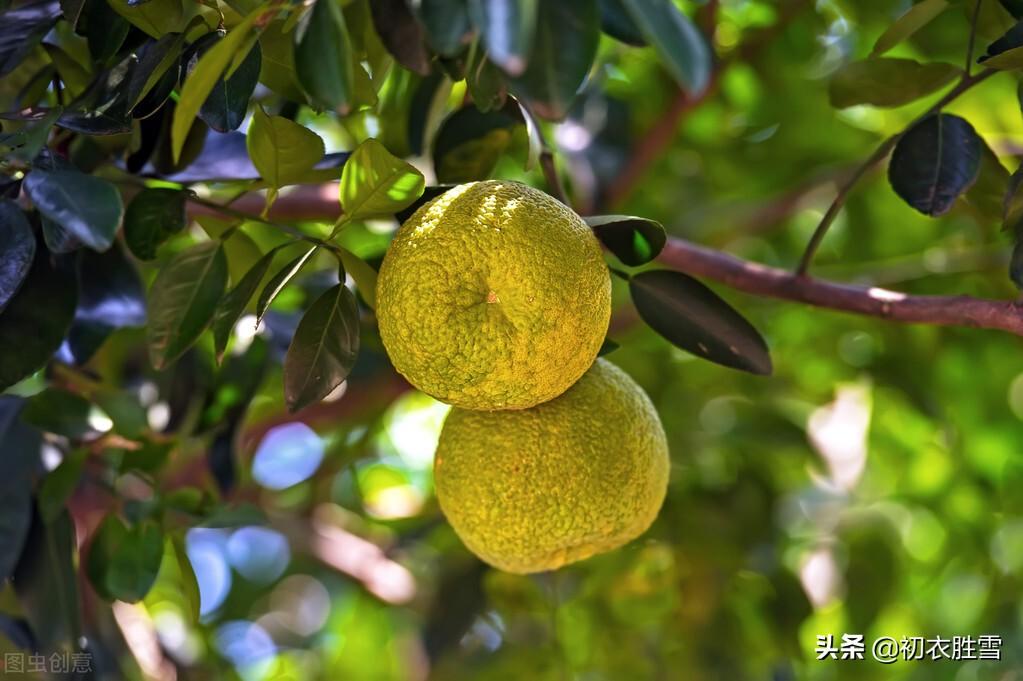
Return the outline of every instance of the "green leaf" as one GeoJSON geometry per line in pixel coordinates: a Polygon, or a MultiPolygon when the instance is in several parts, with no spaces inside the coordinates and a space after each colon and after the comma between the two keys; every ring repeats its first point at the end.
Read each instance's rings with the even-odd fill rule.
{"type": "Polygon", "coordinates": [[[188,557],[184,542],[178,537],[168,537],[167,551],[171,553],[176,564],[179,581],[186,603],[189,608],[190,622],[198,623],[201,609],[200,593],[197,578],[192,565],[188,557]]]}
{"type": "Polygon", "coordinates": [[[216,310],[212,324],[212,328],[214,335],[215,353],[219,362],[223,357],[231,332],[254,295],[256,290],[269,270],[278,249],[274,249],[260,258],[232,290],[227,293],[220,302],[216,310]]]}
{"type": "Polygon", "coordinates": [[[709,85],[713,58],[705,38],[691,21],[671,2],[663,2],[659,0],[621,0],[638,28],[663,59],[666,67],[681,87],[691,94],[702,93],[709,85]]]}
{"type": "Polygon", "coordinates": [[[48,3],[30,3],[0,12],[0,78],[7,76],[19,66],[50,30],[60,17],[52,11],[52,6],[48,3]]]}
{"type": "Polygon", "coordinates": [[[1015,70],[1023,68],[1023,20],[1013,26],[1003,35],[988,46],[984,55],[977,61],[989,68],[1007,70],[1015,70]]]}
{"type": "Polygon", "coordinates": [[[117,54],[125,40],[132,26],[107,2],[90,2],[89,11],[86,17],[86,34],[89,51],[96,63],[103,64],[117,54]]]}
{"type": "Polygon", "coordinates": [[[133,0],[107,0],[110,5],[127,20],[151,37],[158,38],[167,33],[182,31],[186,20],[182,0],[147,0],[140,2],[133,0]]]}
{"type": "Polygon", "coordinates": [[[829,96],[832,107],[845,108],[856,105],[865,104],[881,107],[898,107],[909,103],[934,92],[951,82],[961,74],[961,69],[951,64],[939,63],[922,64],[910,59],[880,57],[846,64],[833,74],[829,82],[829,96]]]}
{"type": "Polygon", "coordinates": [[[107,600],[117,600],[133,603],[142,600],[153,586],[160,569],[164,548],[164,535],[159,526],[152,522],[145,521],[128,528],[116,515],[110,513],[100,525],[93,536],[86,564],[86,572],[97,593],[107,600]]]}
{"type": "Polygon", "coordinates": [[[886,52],[911,36],[941,14],[949,6],[947,0],[924,0],[914,5],[896,20],[876,41],[871,52],[871,57],[876,57],[886,52]]]}
{"type": "Polygon", "coordinates": [[[57,46],[49,43],[43,43],[43,47],[55,66],[68,94],[72,97],[76,97],[82,94],[91,82],[92,78],[89,72],[73,57],[64,50],[57,46]]]}
{"type": "Polygon", "coordinates": [[[375,300],[376,285],[378,273],[370,265],[350,251],[344,248],[338,248],[344,269],[353,279],[358,291],[369,308],[375,309],[375,300]]]}
{"type": "Polygon", "coordinates": [[[1023,183],[1023,164],[1012,173],[1007,182],[1002,204],[1002,210],[1003,230],[1007,231],[1011,230],[1018,232],[1020,227],[1023,223],[1023,194],[1019,191],[1023,183]]]}
{"type": "MultiPolygon", "coordinates": [[[[248,110],[248,106],[260,74],[262,56],[258,41],[246,45],[248,50],[235,68],[226,69],[216,81],[197,114],[212,129],[218,132],[227,132],[237,129],[243,121],[248,110]]],[[[219,41],[225,39],[220,37],[219,33],[212,33],[203,37],[194,47],[185,70],[190,74],[197,65],[199,60],[219,41]]]]}
{"type": "Polygon", "coordinates": [[[477,48],[472,51],[466,69],[465,82],[473,102],[480,111],[487,112],[503,107],[507,99],[507,85],[504,74],[500,70],[487,56],[483,49],[477,48]]]}
{"type": "Polygon", "coordinates": [[[1012,250],[1010,258],[1008,273],[1010,279],[1018,289],[1023,290],[1023,241],[1017,240],[1012,250]]]}
{"type": "Polygon", "coordinates": [[[722,365],[756,374],[769,375],[772,370],[772,364],[766,344],[757,330],[736,311],[707,287],[695,279],[679,272],[667,270],[650,270],[634,275],[629,282],[631,295],[641,318],[654,330],[675,345],[696,355],[722,365]]]}
{"type": "Polygon", "coordinates": [[[960,198],[974,213],[979,220],[992,224],[1001,223],[1004,218],[1004,202],[1009,184],[1010,174],[989,146],[982,141],[982,145],[980,168],[976,181],[960,198]]]}
{"type": "Polygon", "coordinates": [[[20,485],[2,489],[3,493],[0,497],[0,583],[4,583],[14,570],[27,539],[32,518],[31,484],[30,480],[23,480],[20,485]]]}
{"type": "Polygon", "coordinates": [[[24,214],[12,200],[0,200],[0,252],[4,256],[0,260],[0,312],[2,312],[20,288],[27,277],[32,266],[36,249],[36,239],[24,214]]]}
{"type": "Polygon", "coordinates": [[[89,401],[77,394],[58,388],[49,388],[28,399],[22,414],[22,419],[28,424],[47,432],[63,436],[72,440],[80,439],[96,432],[89,423],[89,416],[91,408],[89,401]]]}
{"type": "Polygon", "coordinates": [[[490,60],[512,76],[520,76],[538,55],[530,54],[534,41],[534,35],[544,29],[543,23],[546,18],[541,10],[543,4],[536,0],[469,0],[469,8],[470,16],[481,33],[490,60]]]}
{"type": "Polygon", "coordinates": [[[888,170],[889,182],[897,194],[908,204],[925,215],[939,216],[951,209],[957,198],[975,182],[980,170],[983,142],[968,121],[952,114],[934,114],[919,122],[902,135],[894,148],[888,170]]]}
{"type": "Polygon", "coordinates": [[[468,9],[466,0],[425,0],[413,4],[413,9],[425,29],[428,42],[435,51],[444,57],[453,57],[459,54],[471,40],[472,27],[470,23],[468,9]]]}
{"type": "Polygon", "coordinates": [[[411,165],[394,156],[375,139],[367,139],[353,152],[343,167],[339,190],[341,206],[348,221],[393,214],[410,204],[423,193],[425,182],[422,174],[411,165]]]}
{"type": "Polygon", "coordinates": [[[132,70],[128,85],[128,110],[136,117],[142,117],[151,113],[160,108],[177,85],[180,75],[180,60],[186,36],[182,33],[169,33],[158,40],[146,43],[139,51],[139,62],[132,70]]]}
{"type": "Polygon", "coordinates": [[[81,631],[78,590],[78,575],[75,568],[76,545],[75,526],[68,513],[63,510],[53,523],[44,523],[38,514],[34,514],[32,526],[12,581],[19,602],[43,651],[76,650],[81,631]]]}
{"type": "Polygon", "coordinates": [[[425,32],[423,27],[412,12],[405,0],[373,0],[369,4],[375,29],[386,49],[399,64],[412,71],[424,76],[430,73],[432,66],[432,58],[426,46],[425,32]]]}
{"type": "Polygon", "coordinates": [[[454,112],[443,122],[434,139],[433,162],[438,181],[442,183],[458,183],[488,179],[501,156],[511,144],[513,129],[523,124],[518,112],[518,104],[512,103],[507,109],[485,112],[480,111],[476,106],[468,105],[454,112]]]}
{"type": "Polygon", "coordinates": [[[295,31],[295,48],[294,53],[295,69],[299,82],[316,106],[337,111],[343,114],[351,110],[354,99],[355,67],[350,39],[343,15],[336,0],[317,0],[311,9],[295,31]]]}
{"type": "Polygon", "coordinates": [[[257,320],[261,320],[269,306],[277,296],[319,248],[314,246],[294,259],[277,273],[266,285],[260,295],[256,308],[257,320]]]}
{"type": "Polygon", "coordinates": [[[258,105],[253,112],[253,116],[246,140],[249,155],[261,177],[271,186],[266,203],[271,204],[277,188],[303,181],[304,176],[322,159],[325,150],[324,143],[318,135],[301,125],[280,116],[268,116],[258,105]]]}
{"type": "Polygon", "coordinates": [[[238,53],[247,53],[242,51],[254,38],[250,33],[255,22],[264,12],[262,4],[259,8],[250,13],[221,40],[202,56],[186,80],[180,92],[171,127],[171,150],[174,163],[179,160],[189,132],[205,101],[232,63],[238,53]]]}
{"type": "Polygon", "coordinates": [[[620,348],[620,344],[609,338],[605,338],[604,342],[598,352],[598,357],[602,357],[607,355],[620,348]]]}
{"type": "Polygon", "coordinates": [[[340,385],[346,378],[354,365],[359,347],[359,321],[357,304],[354,296],[342,283],[325,292],[315,300],[300,322],[285,357],[284,370],[285,397],[289,410],[293,412],[320,400],[340,385]]]}
{"type": "Polygon", "coordinates": [[[31,475],[38,464],[40,449],[42,442],[40,434],[18,419],[23,409],[23,401],[18,398],[0,396],[0,440],[3,444],[3,455],[0,459],[0,583],[4,583],[14,570],[28,536],[32,520],[32,509],[31,496],[32,484],[31,475]]]}
{"type": "Polygon", "coordinates": [[[52,220],[93,250],[103,251],[110,247],[120,224],[123,212],[121,197],[114,185],[97,177],[72,170],[41,170],[37,168],[27,175],[24,182],[25,190],[40,213],[52,220]]]}
{"type": "Polygon", "coordinates": [[[38,495],[39,512],[46,523],[53,523],[59,516],[79,484],[87,455],[87,450],[78,450],[70,454],[61,462],[59,466],[47,475],[39,486],[38,495]]]}
{"type": "Polygon", "coordinates": [[[165,368],[191,347],[210,323],[226,286],[228,275],[226,258],[222,246],[216,242],[204,242],[178,254],[160,271],[150,290],[148,307],[150,315],[147,331],[150,356],[154,367],[159,370],[165,368]]]}
{"type": "Polygon", "coordinates": [[[48,254],[37,245],[33,264],[21,287],[0,315],[0,390],[6,389],[31,375],[44,366],[59,348],[69,329],[74,315],[78,297],[75,277],[71,268],[54,266],[48,254]]]}
{"type": "Polygon", "coordinates": [[[667,238],[663,226],[656,221],[638,217],[618,215],[588,216],[583,220],[591,227],[598,238],[622,263],[634,267],[648,263],[658,256],[666,243],[667,238]]]}
{"type": "Polygon", "coordinates": [[[623,0],[599,0],[599,5],[601,12],[601,27],[604,32],[623,43],[634,46],[647,46],[647,41],[643,33],[633,20],[623,3],[623,0]]]}
{"type": "Polygon", "coordinates": [[[527,134],[527,156],[524,168],[527,172],[537,167],[541,155],[543,151],[544,142],[538,123],[528,108],[524,106],[516,100],[522,120],[526,126],[527,134]]]}
{"type": "Polygon", "coordinates": [[[596,52],[600,34],[599,15],[595,0],[565,0],[561,2],[544,2],[540,4],[537,28],[527,68],[520,76],[509,79],[509,89],[537,115],[548,120],[562,120],[567,114],[573,100],[589,74],[596,52]]]}
{"type": "Polygon", "coordinates": [[[25,163],[31,163],[39,154],[46,144],[52,127],[62,115],[63,108],[58,107],[48,110],[44,115],[27,122],[20,130],[9,133],[0,133],[0,154],[25,163]]]}
{"type": "Polygon", "coordinates": [[[187,223],[186,207],[187,195],[185,191],[166,188],[145,188],[133,197],[126,210],[124,221],[124,235],[127,246],[135,256],[142,260],[151,260],[155,258],[159,247],[168,239],[183,230],[187,223]]]}
{"type": "Polygon", "coordinates": [[[231,528],[258,525],[264,525],[269,522],[265,512],[259,507],[250,503],[241,503],[234,506],[218,508],[200,523],[200,527],[219,528],[231,528]]]}

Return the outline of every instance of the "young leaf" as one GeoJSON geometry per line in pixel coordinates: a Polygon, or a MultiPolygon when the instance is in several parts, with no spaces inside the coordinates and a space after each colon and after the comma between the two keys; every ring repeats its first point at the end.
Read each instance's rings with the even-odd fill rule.
{"type": "Polygon", "coordinates": [[[317,298],[301,320],[286,354],[284,368],[285,397],[289,410],[293,412],[320,400],[340,385],[346,378],[354,365],[359,347],[359,324],[357,303],[352,293],[340,283],[317,298]]]}
{"type": "Polygon", "coordinates": [[[323,141],[318,135],[303,126],[280,116],[268,116],[258,105],[254,110],[246,141],[248,153],[260,175],[270,186],[267,203],[272,203],[272,196],[278,188],[302,181],[303,177],[322,159],[325,150],[323,141]]]}
{"type": "Polygon", "coordinates": [[[249,34],[256,21],[264,13],[264,8],[260,6],[249,14],[222,39],[201,57],[182,87],[171,126],[171,151],[174,162],[179,161],[188,134],[203,105],[238,53],[246,54],[242,50],[255,39],[249,34]]]}
{"type": "Polygon", "coordinates": [[[182,230],[187,225],[186,207],[187,195],[185,191],[166,188],[146,188],[137,194],[130,202],[125,213],[124,222],[124,235],[127,246],[135,256],[142,260],[151,260],[156,258],[158,248],[168,239],[182,230]]]}
{"type": "Polygon", "coordinates": [[[214,335],[215,353],[219,362],[222,358],[232,331],[269,269],[277,250],[275,249],[262,256],[230,292],[226,294],[217,307],[212,324],[212,328],[214,335]]]}
{"type": "Polygon", "coordinates": [[[374,0],[369,3],[374,27],[387,51],[392,55],[399,64],[412,71],[424,76],[431,72],[431,56],[426,46],[424,29],[413,14],[405,0],[374,0]]]}
{"type": "Polygon", "coordinates": [[[983,142],[969,123],[958,116],[943,113],[929,116],[905,132],[894,148],[888,170],[889,182],[897,194],[912,207],[929,216],[942,215],[950,209],[959,195],[966,191],[976,180],[980,167],[983,142]]]}
{"type": "Polygon", "coordinates": [[[106,250],[112,243],[122,218],[123,208],[119,192],[112,184],[97,177],[72,170],[41,170],[37,168],[27,175],[24,181],[24,188],[36,207],[42,214],[62,227],[87,246],[98,251],[106,250]]]}
{"type": "Polygon", "coordinates": [[[530,55],[535,33],[543,29],[544,16],[538,11],[539,0],[469,0],[469,12],[473,22],[480,31],[490,59],[510,75],[517,76],[524,74],[529,62],[533,59],[530,55]]]}
{"type": "Polygon", "coordinates": [[[295,69],[299,82],[316,106],[344,113],[349,111],[354,100],[355,64],[352,52],[351,43],[344,17],[337,2],[333,0],[317,0],[295,31],[295,69]]]}
{"type": "Polygon", "coordinates": [[[703,93],[709,83],[713,57],[704,37],[692,22],[671,2],[662,2],[658,0],[622,0],[632,19],[649,42],[658,52],[669,71],[681,87],[691,94],[703,93]]]}
{"type": "Polygon", "coordinates": [[[13,201],[0,200],[0,253],[4,254],[0,262],[0,312],[2,312],[17,292],[28,275],[34,259],[36,247],[36,239],[24,214],[13,201]]]}
{"type": "Polygon", "coordinates": [[[640,317],[657,332],[675,345],[696,355],[722,365],[761,375],[769,375],[773,368],[766,344],[756,329],[729,305],[699,281],[682,273],[668,270],[651,270],[637,274],[630,279],[630,291],[640,317]]]}
{"type": "Polygon", "coordinates": [[[295,276],[318,249],[318,247],[313,246],[302,255],[294,259],[277,273],[267,284],[261,293],[257,303],[256,310],[257,320],[261,320],[272,302],[291,279],[295,276]]]}
{"type": "Polygon", "coordinates": [[[341,205],[348,220],[354,220],[393,214],[408,205],[422,194],[425,186],[423,175],[412,166],[393,155],[375,139],[368,139],[355,150],[343,167],[339,190],[341,205]]]}
{"type": "Polygon", "coordinates": [[[143,599],[152,587],[159,572],[164,550],[164,535],[159,526],[152,522],[143,522],[131,527],[126,526],[116,515],[110,514],[98,527],[91,543],[86,564],[86,572],[97,593],[105,599],[137,602],[143,599]]]}
{"type": "Polygon", "coordinates": [[[48,254],[37,245],[33,264],[20,289],[8,303],[0,316],[0,390],[6,389],[42,368],[59,348],[71,324],[77,301],[77,285],[71,268],[54,266],[48,254]]]}
{"type": "Polygon", "coordinates": [[[949,6],[947,0],[924,0],[914,5],[896,20],[876,41],[871,52],[870,57],[879,56],[911,36],[938,16],[949,6]]]}
{"type": "Polygon", "coordinates": [[[369,308],[375,310],[375,293],[378,273],[370,265],[350,251],[344,248],[338,248],[344,269],[353,279],[358,291],[369,308]]]}
{"type": "Polygon", "coordinates": [[[845,108],[856,105],[865,104],[881,107],[898,107],[912,102],[945,86],[961,74],[961,70],[954,65],[942,63],[922,64],[910,59],[880,57],[846,64],[833,74],[829,82],[829,96],[832,107],[845,108]]]}
{"type": "Polygon", "coordinates": [[[584,221],[591,227],[598,238],[622,263],[634,267],[648,263],[658,256],[666,243],[667,238],[663,227],[658,222],[640,217],[613,215],[585,217],[584,221]]]}
{"type": "Polygon", "coordinates": [[[510,90],[540,117],[551,120],[562,120],[567,114],[571,104],[590,71],[596,52],[600,34],[599,13],[594,0],[564,0],[560,2],[544,2],[540,4],[536,33],[526,70],[509,82],[510,90]]]}
{"type": "Polygon", "coordinates": [[[466,106],[451,114],[442,124],[434,139],[433,162],[438,181],[442,183],[459,183],[489,178],[500,157],[510,145],[514,129],[522,124],[517,105],[513,102],[509,108],[495,111],[481,112],[475,105],[466,106]]]}
{"type": "Polygon", "coordinates": [[[159,273],[150,290],[149,299],[150,320],[146,331],[151,360],[156,370],[164,369],[192,346],[211,321],[227,283],[228,274],[226,259],[222,245],[212,241],[196,245],[176,255],[159,273]]]}

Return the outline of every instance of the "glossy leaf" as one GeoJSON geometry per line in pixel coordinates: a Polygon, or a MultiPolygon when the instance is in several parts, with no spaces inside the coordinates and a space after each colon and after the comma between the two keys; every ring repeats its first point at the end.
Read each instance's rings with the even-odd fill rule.
{"type": "Polygon", "coordinates": [[[911,128],[900,138],[893,151],[888,170],[889,181],[897,194],[912,207],[926,215],[939,216],[950,210],[957,198],[975,182],[980,168],[983,142],[966,120],[951,114],[936,114],[926,118],[911,128]]]}
{"type": "Polygon", "coordinates": [[[272,193],[268,197],[268,204],[272,202],[273,196],[278,188],[302,181],[308,173],[322,158],[325,150],[323,140],[315,133],[303,126],[280,116],[269,116],[258,106],[254,109],[252,121],[247,136],[247,148],[250,158],[263,179],[269,184],[272,193]]]}
{"type": "Polygon", "coordinates": [[[284,368],[285,397],[289,410],[294,412],[324,398],[345,380],[354,365],[359,347],[359,323],[357,303],[352,293],[342,283],[324,293],[316,299],[300,321],[286,355],[284,368]]]}
{"type": "Polygon", "coordinates": [[[241,52],[253,39],[251,32],[254,23],[263,13],[262,6],[250,13],[221,40],[207,51],[198,61],[182,87],[171,126],[171,154],[175,163],[179,160],[189,132],[204,103],[230,66],[237,53],[241,52]]]}
{"type": "Polygon", "coordinates": [[[667,239],[663,226],[656,221],[638,217],[617,215],[584,217],[585,222],[591,227],[598,238],[622,263],[631,266],[638,266],[648,263],[658,256],[666,243],[667,239]]]}
{"type": "Polygon", "coordinates": [[[86,34],[89,51],[94,61],[101,64],[105,63],[111,58],[118,53],[127,36],[131,26],[108,2],[90,2],[86,20],[86,34]]]}
{"type": "Polygon", "coordinates": [[[147,42],[139,52],[139,62],[132,71],[128,86],[129,111],[138,117],[151,113],[163,103],[177,84],[180,74],[180,59],[186,37],[181,33],[168,33],[156,41],[147,42]],[[143,110],[136,113],[137,107],[143,110]]]}
{"type": "Polygon", "coordinates": [[[126,210],[124,220],[124,235],[126,244],[134,255],[143,261],[156,259],[158,248],[168,239],[183,230],[187,223],[186,209],[187,195],[185,191],[166,188],[145,188],[133,197],[126,210]]]}
{"type": "Polygon", "coordinates": [[[122,218],[123,208],[119,192],[112,184],[100,178],[73,170],[42,170],[37,168],[27,175],[24,182],[25,190],[40,213],[58,224],[87,246],[98,251],[106,250],[112,243],[122,218]]]}
{"type": "Polygon", "coordinates": [[[898,107],[914,101],[933,92],[950,83],[962,73],[958,66],[942,63],[922,64],[910,59],[879,57],[847,64],[836,71],[829,81],[829,96],[831,105],[837,108],[845,108],[856,105],[865,104],[882,107],[898,107]]]}
{"type": "Polygon", "coordinates": [[[55,0],[37,0],[0,12],[0,77],[6,76],[20,64],[38,44],[60,17],[60,6],[55,0]]]}
{"type": "Polygon", "coordinates": [[[421,75],[428,75],[431,70],[431,56],[427,48],[424,28],[415,17],[405,0],[373,0],[369,4],[375,29],[387,50],[399,64],[412,71],[421,75]]]}
{"type": "Polygon", "coordinates": [[[295,48],[294,53],[295,69],[299,82],[316,106],[345,113],[351,109],[354,99],[355,67],[350,39],[344,17],[337,3],[333,0],[317,0],[303,22],[295,30],[295,48]]]}
{"type": "Polygon", "coordinates": [[[226,286],[228,275],[226,258],[222,246],[216,242],[204,242],[179,253],[160,271],[149,293],[150,318],[147,329],[150,357],[155,368],[164,369],[191,347],[210,323],[226,286]]]}
{"type": "Polygon", "coordinates": [[[768,376],[772,370],[772,364],[766,344],[756,329],[728,304],[707,287],[695,279],[679,272],[667,270],[651,270],[634,275],[629,282],[631,295],[641,318],[657,332],[673,344],[698,356],[728,367],[768,376]]]}
{"type": "Polygon", "coordinates": [[[500,158],[510,145],[514,129],[522,124],[517,105],[512,103],[508,110],[481,112],[476,106],[470,105],[453,112],[442,124],[434,139],[433,162],[438,181],[442,183],[457,183],[487,179],[500,158]]]}
{"type": "Polygon", "coordinates": [[[671,2],[662,2],[658,0],[621,0],[636,25],[649,42],[658,52],[668,70],[683,89],[694,94],[703,92],[709,84],[713,57],[704,37],[692,22],[671,2]]]}
{"type": "Polygon", "coordinates": [[[637,46],[643,46],[647,44],[646,38],[631,17],[622,0],[599,0],[599,5],[601,12],[601,23],[602,29],[605,33],[626,44],[637,46]]]}
{"type": "Polygon", "coordinates": [[[871,56],[878,56],[886,52],[911,36],[929,23],[948,8],[949,4],[946,0],[922,0],[911,7],[892,24],[876,41],[871,52],[871,56]]]}
{"type": "Polygon", "coordinates": [[[257,302],[256,311],[257,320],[261,320],[269,306],[286,285],[293,279],[318,249],[316,246],[310,248],[303,254],[295,258],[279,271],[274,276],[263,289],[257,302]]]}
{"type": "Polygon", "coordinates": [[[128,89],[129,79],[135,64],[135,57],[128,55],[113,65],[97,74],[93,81],[82,95],[69,103],[58,120],[58,126],[86,135],[114,135],[132,132],[132,125],[129,111],[128,89]]]}
{"type": "Polygon", "coordinates": [[[425,28],[427,40],[432,48],[442,56],[453,57],[463,50],[470,40],[472,27],[470,23],[467,0],[422,0],[412,3],[414,11],[425,28]]]}
{"type": "Polygon", "coordinates": [[[360,295],[370,309],[375,309],[375,301],[376,285],[378,273],[370,265],[350,251],[344,248],[339,248],[339,252],[344,269],[352,278],[360,295]]]}
{"type": "Polygon", "coordinates": [[[54,266],[46,252],[37,245],[33,266],[20,289],[0,315],[0,391],[5,389],[26,378],[44,366],[60,346],[71,324],[77,302],[77,286],[72,270],[65,265],[54,266]],[[32,339],[28,344],[25,339],[32,339]]]}
{"type": "Polygon", "coordinates": [[[108,600],[118,600],[128,602],[138,602],[150,591],[158,575],[164,552],[164,536],[159,526],[151,522],[145,522],[129,527],[114,514],[110,514],[98,527],[90,545],[86,567],[86,571],[93,586],[99,595],[108,600]]]}
{"type": "Polygon", "coordinates": [[[20,288],[28,275],[34,259],[36,247],[36,239],[24,214],[13,201],[0,200],[0,252],[3,256],[0,260],[0,311],[1,313],[20,288]]]}
{"type": "Polygon", "coordinates": [[[489,58],[511,76],[522,75],[531,61],[540,56],[532,50],[534,43],[544,38],[534,36],[544,30],[543,22],[550,17],[542,13],[542,3],[537,0],[469,0],[470,16],[481,33],[489,58]]]}
{"type": "Polygon", "coordinates": [[[28,122],[19,130],[9,133],[0,133],[0,155],[27,163],[32,163],[45,146],[53,126],[61,116],[63,112],[63,108],[57,107],[47,111],[41,115],[28,122]]]}
{"type": "Polygon", "coordinates": [[[218,360],[222,358],[232,331],[251,300],[260,284],[268,272],[277,250],[275,249],[262,256],[236,285],[223,298],[218,305],[212,324],[212,329],[214,334],[215,350],[218,360]]]}
{"type": "Polygon", "coordinates": [[[339,190],[341,206],[349,220],[354,220],[393,214],[408,205],[422,194],[425,186],[423,175],[411,165],[394,156],[375,139],[368,139],[355,150],[343,167],[339,190]]]}
{"type": "MultiPolygon", "coordinates": [[[[248,51],[233,71],[226,69],[216,81],[199,110],[198,115],[212,130],[223,133],[235,130],[241,125],[248,110],[248,106],[260,74],[262,56],[258,41],[248,46],[248,51]]],[[[188,79],[202,57],[218,42],[225,39],[214,33],[209,34],[199,41],[203,43],[191,53],[186,69],[188,79]]]]}

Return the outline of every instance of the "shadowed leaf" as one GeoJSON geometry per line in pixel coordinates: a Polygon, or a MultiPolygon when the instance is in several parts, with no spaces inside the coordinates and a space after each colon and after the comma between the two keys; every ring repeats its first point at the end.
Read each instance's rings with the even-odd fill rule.
{"type": "Polygon", "coordinates": [[[124,233],[125,241],[132,253],[141,260],[151,260],[156,258],[158,248],[168,239],[182,230],[187,225],[186,208],[187,195],[185,191],[165,188],[146,188],[133,197],[126,210],[124,221],[124,233]]]}
{"type": "Polygon", "coordinates": [[[645,264],[657,257],[665,245],[667,238],[663,227],[656,221],[632,216],[612,215],[590,216],[583,219],[591,227],[598,238],[622,263],[631,266],[637,266],[645,264]]]}
{"type": "Polygon", "coordinates": [[[32,266],[36,247],[36,240],[26,217],[13,201],[0,200],[0,253],[4,254],[0,262],[0,312],[2,312],[24,282],[32,266]]]}

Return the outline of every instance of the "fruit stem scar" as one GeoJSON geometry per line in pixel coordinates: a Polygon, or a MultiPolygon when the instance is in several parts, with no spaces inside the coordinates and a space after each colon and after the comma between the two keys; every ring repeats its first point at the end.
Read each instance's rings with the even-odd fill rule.
{"type": "Polygon", "coordinates": [[[490,304],[499,303],[500,301],[495,291],[490,290],[487,295],[486,299],[486,303],[490,304]]]}

